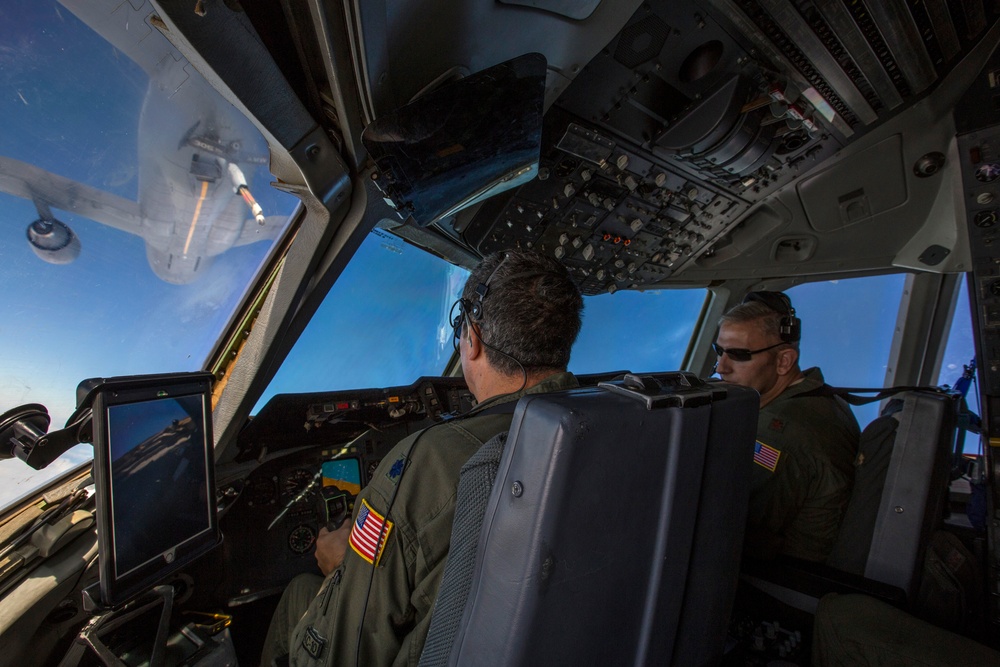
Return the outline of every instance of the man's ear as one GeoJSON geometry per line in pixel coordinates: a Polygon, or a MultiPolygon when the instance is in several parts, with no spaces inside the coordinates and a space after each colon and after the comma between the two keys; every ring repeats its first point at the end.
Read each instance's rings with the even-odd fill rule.
{"type": "Polygon", "coordinates": [[[778,375],[785,375],[793,371],[796,367],[799,356],[798,350],[792,347],[779,349],[776,356],[777,370],[778,375]]]}
{"type": "Polygon", "coordinates": [[[480,337],[480,332],[476,325],[469,322],[466,327],[466,334],[468,341],[468,350],[466,356],[467,360],[473,360],[479,357],[484,351],[484,347],[480,337]]]}

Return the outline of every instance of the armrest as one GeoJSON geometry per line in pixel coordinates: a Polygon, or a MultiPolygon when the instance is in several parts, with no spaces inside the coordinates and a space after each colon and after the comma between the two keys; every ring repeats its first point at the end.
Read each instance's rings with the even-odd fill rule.
{"type": "Polygon", "coordinates": [[[769,561],[747,558],[742,561],[741,572],[746,574],[818,599],[829,593],[839,593],[843,594],[858,593],[875,597],[897,607],[904,608],[908,605],[906,594],[901,588],[839,570],[826,565],[784,556],[780,556],[769,561]]]}

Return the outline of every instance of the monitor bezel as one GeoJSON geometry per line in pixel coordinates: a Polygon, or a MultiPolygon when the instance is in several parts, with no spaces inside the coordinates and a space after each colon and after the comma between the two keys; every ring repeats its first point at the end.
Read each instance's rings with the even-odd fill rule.
{"type": "Polygon", "coordinates": [[[85,380],[92,403],[94,459],[94,473],[97,513],[100,588],[100,604],[110,608],[119,607],[177,572],[219,544],[221,540],[217,511],[214,463],[214,442],[212,428],[211,397],[212,373],[200,372],[85,380]],[[173,555],[172,561],[165,557],[166,551],[126,572],[117,574],[116,562],[109,429],[109,410],[115,406],[196,395],[202,401],[204,444],[207,485],[206,502],[209,520],[207,528],[170,549],[173,555]]]}

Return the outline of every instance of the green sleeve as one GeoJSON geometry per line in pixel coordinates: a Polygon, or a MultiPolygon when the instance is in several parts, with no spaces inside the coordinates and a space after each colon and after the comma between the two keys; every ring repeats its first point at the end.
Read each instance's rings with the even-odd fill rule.
{"type": "MultiPolygon", "coordinates": [[[[399,455],[407,451],[411,438],[406,438],[379,465],[370,484],[359,494],[352,519],[353,532],[362,508],[366,502],[370,510],[391,522],[375,566],[349,545],[342,565],[327,577],[322,589],[297,625],[290,641],[290,666],[295,667],[317,667],[333,665],[392,665],[417,614],[409,606],[409,582],[413,577],[414,551],[410,529],[387,516],[393,484],[388,474],[399,455]],[[364,630],[359,661],[357,657],[359,630],[363,624],[364,630]]],[[[394,514],[405,505],[405,497],[397,497],[392,509],[394,514]]]]}
{"type": "Polygon", "coordinates": [[[772,472],[767,467],[755,462],[753,466],[745,548],[748,555],[770,559],[782,551],[787,530],[805,504],[815,471],[808,458],[801,455],[796,447],[789,447],[783,438],[772,438],[766,444],[779,450],[780,454],[772,472]]]}

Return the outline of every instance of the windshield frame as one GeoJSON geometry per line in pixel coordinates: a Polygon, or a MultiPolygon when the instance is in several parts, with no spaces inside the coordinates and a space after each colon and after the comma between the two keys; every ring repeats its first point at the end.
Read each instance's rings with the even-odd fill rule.
{"type": "MultiPolygon", "coordinates": [[[[348,166],[338,151],[344,138],[331,136],[314,119],[260,40],[246,40],[245,35],[256,33],[245,12],[209,12],[202,17],[181,6],[162,6],[158,15],[168,39],[211,84],[261,131],[269,145],[271,170],[281,189],[298,196],[302,202],[299,218],[294,221],[282,253],[275,253],[271,272],[263,272],[233,317],[230,337],[218,339],[215,353],[206,363],[207,369],[217,368],[223,355],[233,358],[213,393],[213,419],[217,462],[235,456],[235,440],[253,406],[310,317],[376,220],[365,218],[368,200],[362,178],[369,178],[368,173],[351,178],[348,166]],[[231,349],[229,344],[242,336],[247,341],[238,349],[231,349]],[[245,68],[245,62],[255,62],[255,68],[245,68]],[[249,330],[238,325],[253,322],[249,330]]],[[[337,77],[330,85],[355,75],[352,62],[336,63],[337,77]]]]}

